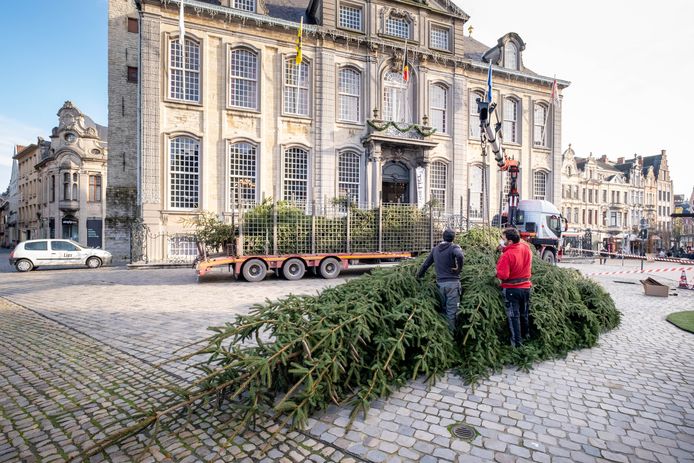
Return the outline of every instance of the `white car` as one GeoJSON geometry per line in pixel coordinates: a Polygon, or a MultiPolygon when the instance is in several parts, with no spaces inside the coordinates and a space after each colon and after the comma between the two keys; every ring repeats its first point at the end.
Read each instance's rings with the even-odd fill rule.
{"type": "Polygon", "coordinates": [[[85,265],[89,268],[97,268],[111,263],[112,255],[108,251],[92,248],[86,248],[71,240],[61,239],[40,239],[38,240],[30,240],[19,243],[9,255],[9,262],[20,272],[27,272],[42,266],[56,266],[85,265]]]}

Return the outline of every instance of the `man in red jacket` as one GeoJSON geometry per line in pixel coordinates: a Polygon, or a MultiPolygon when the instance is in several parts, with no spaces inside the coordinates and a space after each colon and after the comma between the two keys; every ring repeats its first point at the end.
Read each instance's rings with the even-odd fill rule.
{"type": "Polygon", "coordinates": [[[500,280],[511,334],[511,343],[513,347],[520,347],[523,339],[527,339],[529,335],[529,313],[530,295],[532,284],[530,280],[532,269],[532,253],[529,247],[525,242],[521,242],[519,232],[513,228],[504,229],[503,235],[505,240],[502,250],[502,254],[497,262],[496,277],[500,280]]]}

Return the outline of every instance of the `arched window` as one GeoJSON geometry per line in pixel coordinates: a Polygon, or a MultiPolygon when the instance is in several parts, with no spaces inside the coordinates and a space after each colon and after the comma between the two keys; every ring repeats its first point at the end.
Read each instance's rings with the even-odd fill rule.
{"type": "Polygon", "coordinates": [[[545,147],[549,147],[549,136],[546,131],[547,122],[548,108],[544,104],[536,103],[534,110],[534,121],[533,142],[535,146],[545,147]]]}
{"type": "Polygon", "coordinates": [[[430,178],[430,190],[431,198],[435,201],[437,206],[444,210],[446,209],[447,171],[447,165],[439,161],[431,163],[430,170],[431,175],[430,178]]]}
{"type": "Polygon", "coordinates": [[[283,199],[289,201],[296,203],[305,203],[308,196],[308,151],[304,149],[296,147],[285,149],[284,158],[283,199]]]}
{"type": "Polygon", "coordinates": [[[183,136],[170,139],[169,173],[170,187],[170,207],[176,209],[193,209],[199,207],[199,177],[200,173],[199,156],[199,152],[200,146],[198,141],[192,138],[183,136]]]}
{"type": "Polygon", "coordinates": [[[309,67],[305,60],[297,66],[294,56],[285,60],[284,93],[284,113],[305,116],[309,116],[309,67]]]}
{"type": "Polygon", "coordinates": [[[469,132],[471,138],[480,139],[480,122],[478,113],[477,108],[477,99],[483,99],[484,95],[480,92],[473,92],[471,91],[469,95],[469,132]]]}
{"type": "Polygon", "coordinates": [[[63,176],[63,192],[62,199],[65,200],[70,200],[70,195],[71,187],[70,183],[71,177],[70,173],[64,173],[63,176]]]}
{"type": "Polygon", "coordinates": [[[235,49],[231,51],[230,62],[230,82],[229,84],[230,106],[250,109],[258,109],[258,60],[257,53],[247,49],[235,49]]]}
{"type": "Polygon", "coordinates": [[[229,145],[229,169],[230,205],[232,210],[240,204],[246,204],[255,202],[256,198],[256,180],[257,158],[257,146],[248,142],[240,142],[229,145]]]}
{"type": "Polygon", "coordinates": [[[430,86],[430,103],[429,114],[432,127],[436,129],[440,133],[446,133],[448,128],[447,119],[448,88],[441,84],[434,84],[430,86]]]}
{"type": "Polygon", "coordinates": [[[360,174],[361,170],[360,165],[360,157],[359,153],[352,151],[347,151],[339,153],[338,170],[338,197],[348,197],[351,203],[359,204],[360,200],[360,187],[361,181],[360,174]]]}
{"type": "Polygon", "coordinates": [[[177,100],[195,102],[200,102],[200,47],[198,43],[191,39],[185,38],[185,63],[183,62],[182,49],[179,39],[170,40],[169,47],[169,98],[177,100]]]}
{"type": "Polygon", "coordinates": [[[396,15],[392,13],[385,19],[385,34],[403,39],[407,39],[411,38],[411,23],[409,19],[403,16],[396,15]]]}
{"type": "Polygon", "coordinates": [[[352,122],[361,122],[361,72],[351,67],[344,67],[339,70],[338,88],[339,96],[339,119],[343,121],[352,122]]]}
{"type": "Polygon", "coordinates": [[[520,138],[519,135],[520,132],[519,127],[519,102],[512,98],[505,98],[503,108],[503,136],[505,142],[515,143],[519,143],[520,138]]]}
{"type": "Polygon", "coordinates": [[[383,87],[383,120],[398,122],[407,122],[411,123],[414,119],[413,108],[414,104],[413,89],[414,85],[407,83],[400,72],[387,71],[384,76],[383,87]]]}
{"type": "Polygon", "coordinates": [[[504,46],[504,67],[514,70],[518,70],[518,49],[516,45],[512,42],[507,42],[504,46]]]}
{"type": "Polygon", "coordinates": [[[484,201],[483,174],[482,166],[475,164],[469,166],[469,177],[470,199],[470,203],[469,207],[470,213],[470,218],[474,219],[478,219],[482,218],[484,201]]]}
{"type": "Polygon", "coordinates": [[[536,200],[547,200],[547,172],[538,170],[534,172],[533,177],[533,198],[536,200]]]}

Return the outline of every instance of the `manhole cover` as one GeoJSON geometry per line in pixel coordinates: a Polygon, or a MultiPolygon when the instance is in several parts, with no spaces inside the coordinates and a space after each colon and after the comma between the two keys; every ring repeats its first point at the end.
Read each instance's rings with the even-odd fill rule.
{"type": "Polygon", "coordinates": [[[453,425],[450,430],[453,435],[458,438],[466,440],[471,440],[475,438],[477,434],[475,429],[471,426],[464,423],[458,423],[453,425]]]}

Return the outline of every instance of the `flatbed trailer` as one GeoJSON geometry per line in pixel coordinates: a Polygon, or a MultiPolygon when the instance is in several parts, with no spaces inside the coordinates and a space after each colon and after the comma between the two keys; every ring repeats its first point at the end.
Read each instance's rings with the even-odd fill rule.
{"type": "Polygon", "coordinates": [[[364,252],[362,253],[328,253],[273,255],[257,255],[237,257],[231,256],[210,258],[197,262],[195,267],[199,277],[203,276],[212,269],[226,266],[233,272],[235,277],[243,276],[244,279],[250,282],[255,282],[263,280],[269,271],[275,270],[287,280],[300,280],[309,268],[322,277],[328,279],[336,278],[341,272],[349,267],[350,261],[379,260],[398,260],[410,258],[415,254],[411,252],[364,252]]]}

